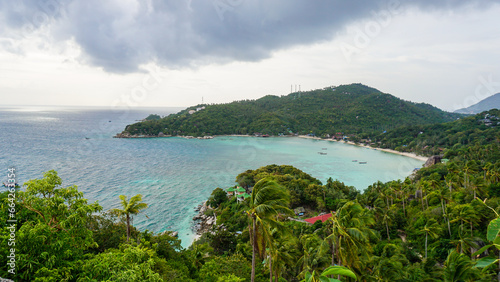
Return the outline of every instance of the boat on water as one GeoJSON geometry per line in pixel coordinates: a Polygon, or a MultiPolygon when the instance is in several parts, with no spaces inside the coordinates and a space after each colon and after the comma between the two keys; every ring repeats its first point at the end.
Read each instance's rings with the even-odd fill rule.
{"type": "Polygon", "coordinates": [[[352,162],[358,162],[358,160],[352,160],[352,162]]]}
{"type": "Polygon", "coordinates": [[[365,161],[361,161],[357,163],[361,164],[367,164],[367,162],[365,161]]]}
{"type": "Polygon", "coordinates": [[[263,134],[262,137],[269,137],[269,135],[267,134],[263,134]]]}
{"type": "Polygon", "coordinates": [[[323,152],[318,152],[318,154],[323,155],[327,155],[327,153],[323,152]]]}
{"type": "MultiPolygon", "coordinates": [[[[8,184],[4,182],[3,185],[5,187],[10,187],[8,188],[12,187],[10,185],[12,184],[8,184]]],[[[20,188],[21,186],[17,183],[14,184],[15,188],[20,188]]]]}

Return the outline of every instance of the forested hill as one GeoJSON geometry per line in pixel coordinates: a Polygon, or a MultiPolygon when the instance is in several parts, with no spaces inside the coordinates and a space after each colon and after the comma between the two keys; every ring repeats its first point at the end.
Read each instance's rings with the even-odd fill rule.
{"type": "Polygon", "coordinates": [[[494,109],[475,115],[464,118],[451,122],[428,125],[415,125],[392,130],[373,136],[361,136],[371,140],[378,147],[394,149],[399,151],[408,152],[413,152],[422,155],[432,155],[441,154],[446,150],[445,157],[451,157],[456,154],[460,153],[460,149],[468,145],[486,145],[500,142],[500,110],[494,109]]]}
{"type": "Polygon", "coordinates": [[[445,112],[427,104],[405,101],[391,95],[383,93],[376,89],[360,84],[353,84],[321,89],[305,92],[298,92],[279,97],[269,95],[256,100],[250,100],[238,101],[226,104],[198,105],[157,120],[148,120],[127,126],[121,136],[133,135],[137,136],[141,135],[156,136],[161,133],[168,135],[189,135],[194,136],[236,134],[249,134],[258,133],[274,135],[298,133],[299,134],[314,134],[318,136],[332,135],[338,132],[346,134],[354,134],[364,132],[381,132],[407,125],[431,124],[449,121],[455,119],[461,115],[445,112]]]}

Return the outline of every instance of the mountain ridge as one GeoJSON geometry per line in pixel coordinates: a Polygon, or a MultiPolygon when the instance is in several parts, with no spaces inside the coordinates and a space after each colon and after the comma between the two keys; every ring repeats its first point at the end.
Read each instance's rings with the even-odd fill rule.
{"type": "Polygon", "coordinates": [[[493,109],[500,109],[500,93],[497,93],[482,100],[475,104],[468,107],[459,109],[454,111],[454,113],[469,114],[476,114],[493,109]]]}
{"type": "Polygon", "coordinates": [[[405,125],[424,124],[429,124],[454,120],[462,115],[445,112],[429,104],[406,101],[368,86],[358,83],[348,85],[332,86],[304,92],[296,92],[281,96],[267,95],[255,100],[242,100],[224,104],[196,105],[158,120],[150,120],[128,125],[118,137],[136,137],[141,136],[150,137],[167,135],[172,136],[197,136],[259,133],[273,135],[310,134],[317,136],[330,136],[340,132],[344,134],[356,134],[364,132],[380,132],[405,125]]]}

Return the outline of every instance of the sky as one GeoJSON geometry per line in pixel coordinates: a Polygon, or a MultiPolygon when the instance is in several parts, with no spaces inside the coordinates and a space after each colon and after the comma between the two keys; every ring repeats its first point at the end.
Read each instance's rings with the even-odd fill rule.
{"type": "Polygon", "coordinates": [[[202,103],[225,103],[237,100],[254,99],[267,95],[286,95],[299,88],[303,91],[344,84],[361,83],[409,101],[428,103],[448,111],[469,106],[500,91],[500,1],[450,0],[316,0],[193,0],[189,1],[159,0],[28,0],[19,1],[0,0],[0,105],[54,105],[120,107],[186,107],[202,103]]]}

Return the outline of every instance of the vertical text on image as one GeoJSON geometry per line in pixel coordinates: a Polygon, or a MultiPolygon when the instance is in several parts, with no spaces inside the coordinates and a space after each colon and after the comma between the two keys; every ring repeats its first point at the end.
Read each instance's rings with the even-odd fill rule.
{"type": "Polygon", "coordinates": [[[8,247],[7,246],[8,251],[7,260],[8,272],[15,276],[16,266],[16,251],[15,247],[16,243],[16,229],[17,225],[16,210],[16,190],[17,186],[16,177],[16,168],[12,167],[8,168],[7,175],[7,181],[6,186],[8,190],[8,202],[7,207],[8,211],[7,228],[9,235],[7,243],[8,247]]]}

